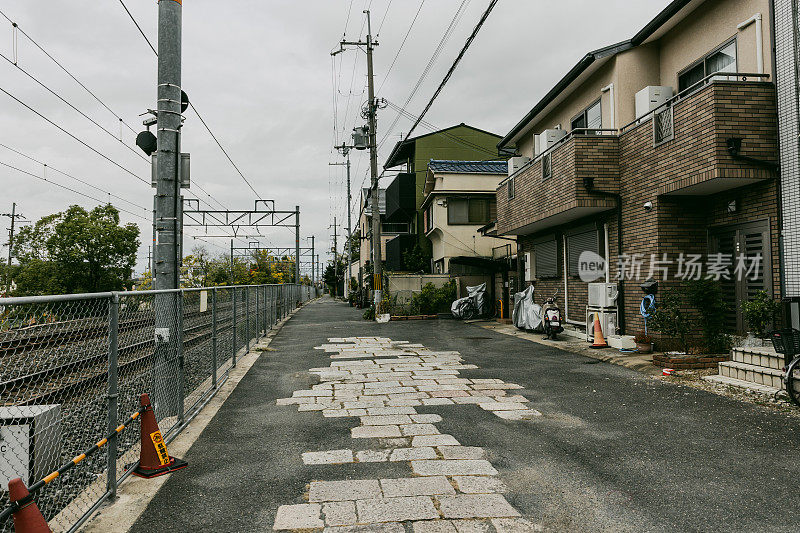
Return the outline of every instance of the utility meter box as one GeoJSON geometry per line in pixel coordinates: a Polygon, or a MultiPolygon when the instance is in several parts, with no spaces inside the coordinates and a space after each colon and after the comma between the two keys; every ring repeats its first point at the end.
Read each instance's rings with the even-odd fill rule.
{"type": "Polygon", "coordinates": [[[61,456],[61,420],[60,405],[35,405],[31,406],[0,406],[0,487],[0,491],[6,491],[10,480],[19,477],[29,486],[59,467],[61,456]]]}
{"type": "MultiPolygon", "coordinates": [[[[181,153],[180,166],[180,188],[190,188],[191,181],[190,176],[190,153],[181,153]]],[[[156,154],[152,154],[151,157],[152,162],[151,167],[151,188],[157,188],[157,158],[156,154]]]]}

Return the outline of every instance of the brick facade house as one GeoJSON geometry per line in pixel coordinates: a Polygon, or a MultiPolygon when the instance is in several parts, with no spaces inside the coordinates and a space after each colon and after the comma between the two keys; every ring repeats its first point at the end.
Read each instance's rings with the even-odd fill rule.
{"type": "Polygon", "coordinates": [[[620,293],[619,333],[632,334],[644,328],[639,308],[642,293],[638,285],[649,276],[652,256],[670,269],[666,275],[657,268],[651,273],[665,288],[675,283],[680,254],[700,254],[705,268],[713,257],[729,257],[731,277],[740,254],[748,267],[760,262],[759,272],[740,282],[722,279],[724,294],[730,305],[729,330],[742,331],[746,328],[739,309],[742,302],[761,289],[778,298],[780,292],[777,101],[772,77],[771,32],[744,22],[755,13],[770,13],[768,0],[675,1],[631,40],[588,54],[499,144],[500,149],[514,147],[522,158],[497,189],[497,234],[518,236],[520,257],[530,257],[532,277],[540,301],[557,290],[568,321],[585,324],[588,284],[579,277],[579,253],[590,250],[607,259],[607,269],[600,281],[618,282],[620,293]],[[669,93],[645,109],[635,107],[636,93],[649,87],[669,93]],[[634,253],[644,259],[639,276],[634,275],[634,253]],[[554,143],[544,137],[554,130],[561,130],[554,143]]]}

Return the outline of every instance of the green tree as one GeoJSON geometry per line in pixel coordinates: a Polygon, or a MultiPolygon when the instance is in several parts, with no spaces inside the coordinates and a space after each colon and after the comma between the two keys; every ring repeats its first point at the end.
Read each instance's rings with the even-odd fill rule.
{"type": "Polygon", "coordinates": [[[416,273],[421,272],[430,272],[431,268],[431,254],[425,252],[418,242],[413,247],[403,253],[403,260],[404,266],[407,271],[416,273]]]}
{"type": "Polygon", "coordinates": [[[133,223],[121,225],[118,210],[108,203],[88,211],[77,205],[70,206],[66,211],[45,216],[31,226],[23,227],[14,240],[14,250],[20,264],[16,280],[18,294],[74,293],[119,290],[130,286],[139,243],[139,228],[133,223]]]}

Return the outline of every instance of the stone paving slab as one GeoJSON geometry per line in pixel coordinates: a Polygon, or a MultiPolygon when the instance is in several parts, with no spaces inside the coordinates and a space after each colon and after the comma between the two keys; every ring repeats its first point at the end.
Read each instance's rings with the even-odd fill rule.
{"type": "Polygon", "coordinates": [[[455,490],[446,477],[442,476],[433,476],[429,477],[388,479],[381,479],[380,484],[385,497],[414,496],[455,494],[455,490]]]}
{"type": "Polygon", "coordinates": [[[400,430],[404,436],[410,436],[433,435],[440,434],[439,430],[435,425],[431,424],[407,424],[400,426],[400,430]]]}
{"type": "Polygon", "coordinates": [[[446,520],[433,520],[431,521],[420,521],[412,523],[413,529],[413,533],[458,533],[452,521],[446,520]]]}
{"type": "Polygon", "coordinates": [[[389,460],[389,457],[392,450],[365,450],[356,452],[356,457],[359,462],[369,463],[370,462],[384,462],[389,460]]]}
{"type": "Polygon", "coordinates": [[[309,492],[309,502],[320,502],[354,500],[378,497],[382,494],[378,480],[372,479],[365,479],[363,480],[325,481],[315,481],[311,482],[309,492]]]}
{"type": "Polygon", "coordinates": [[[501,480],[496,477],[478,476],[453,476],[453,480],[458,488],[459,492],[471,494],[503,493],[508,491],[507,487],[501,480]]]}
{"type": "Polygon", "coordinates": [[[283,505],[278,508],[273,528],[275,530],[309,529],[320,528],[324,527],[324,523],[320,517],[321,508],[321,504],[299,504],[295,505],[283,505]]]}
{"type": "Polygon", "coordinates": [[[326,527],[323,531],[323,533],[405,533],[405,530],[402,524],[395,522],[388,523],[361,525],[334,527],[326,527]]]}
{"type": "Polygon", "coordinates": [[[340,502],[330,502],[323,504],[322,511],[326,526],[342,526],[353,525],[357,523],[357,518],[355,502],[351,501],[344,501],[340,502]]]}
{"type": "Polygon", "coordinates": [[[461,444],[452,435],[442,434],[437,435],[426,435],[413,437],[412,442],[412,447],[450,446],[457,446],[461,444]]]}
{"type": "Polygon", "coordinates": [[[511,517],[519,517],[520,513],[510,505],[502,495],[496,494],[457,494],[457,495],[437,497],[439,508],[445,518],[488,518],[511,517]]]}
{"type": "Polygon", "coordinates": [[[443,460],[420,460],[411,462],[413,472],[418,475],[425,476],[444,475],[448,476],[465,475],[484,475],[491,476],[499,474],[487,460],[443,460]]]}
{"type": "Polygon", "coordinates": [[[397,522],[413,520],[425,520],[439,518],[439,513],[434,506],[432,499],[426,496],[414,496],[413,497],[379,498],[358,500],[356,504],[359,522],[364,523],[387,522],[397,522]]]}
{"type": "Polygon", "coordinates": [[[433,447],[412,447],[410,448],[399,448],[391,450],[390,461],[409,461],[413,460],[436,459],[437,454],[433,447]]]}
{"type": "Polygon", "coordinates": [[[352,438],[371,438],[394,437],[401,437],[402,435],[398,426],[394,425],[388,426],[361,426],[350,429],[352,438]]]}
{"type": "Polygon", "coordinates": [[[497,533],[534,533],[544,531],[543,527],[539,525],[535,525],[522,518],[493,518],[491,522],[497,533]]]}
{"type": "Polygon", "coordinates": [[[437,448],[442,455],[444,459],[486,459],[486,451],[480,447],[458,446],[439,446],[437,448]]]}

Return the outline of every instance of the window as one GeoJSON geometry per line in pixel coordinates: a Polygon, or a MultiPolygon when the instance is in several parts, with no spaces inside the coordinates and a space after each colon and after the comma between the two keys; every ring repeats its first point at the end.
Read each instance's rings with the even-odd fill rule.
{"type": "Polygon", "coordinates": [[[534,259],[534,277],[537,279],[551,278],[558,277],[558,248],[556,238],[553,236],[533,245],[534,259]]]}
{"type": "Polygon", "coordinates": [[[599,244],[599,237],[597,229],[593,226],[586,226],[577,230],[566,237],[567,246],[568,274],[572,276],[579,276],[579,259],[581,254],[587,250],[598,254],[599,244]]]}
{"type": "Polygon", "coordinates": [[[737,72],[737,41],[734,39],[711,53],[678,75],[679,93],[698,83],[707,76],[718,72],[725,73],[733,73],[737,72]]]}
{"type": "Polygon", "coordinates": [[[424,212],[424,225],[426,233],[433,229],[433,206],[429,205],[424,212]]]}
{"type": "Polygon", "coordinates": [[[479,224],[481,225],[489,223],[491,213],[497,209],[494,200],[483,198],[449,198],[447,207],[448,211],[448,224],[453,225],[479,224]]]}
{"type": "Polygon", "coordinates": [[[573,131],[577,129],[600,129],[602,126],[601,101],[599,100],[587,108],[574,118],[571,120],[571,128],[573,131]]]}
{"type": "Polygon", "coordinates": [[[515,197],[515,177],[514,179],[513,177],[508,180],[507,185],[507,192],[508,200],[513,200],[515,197]]]}

